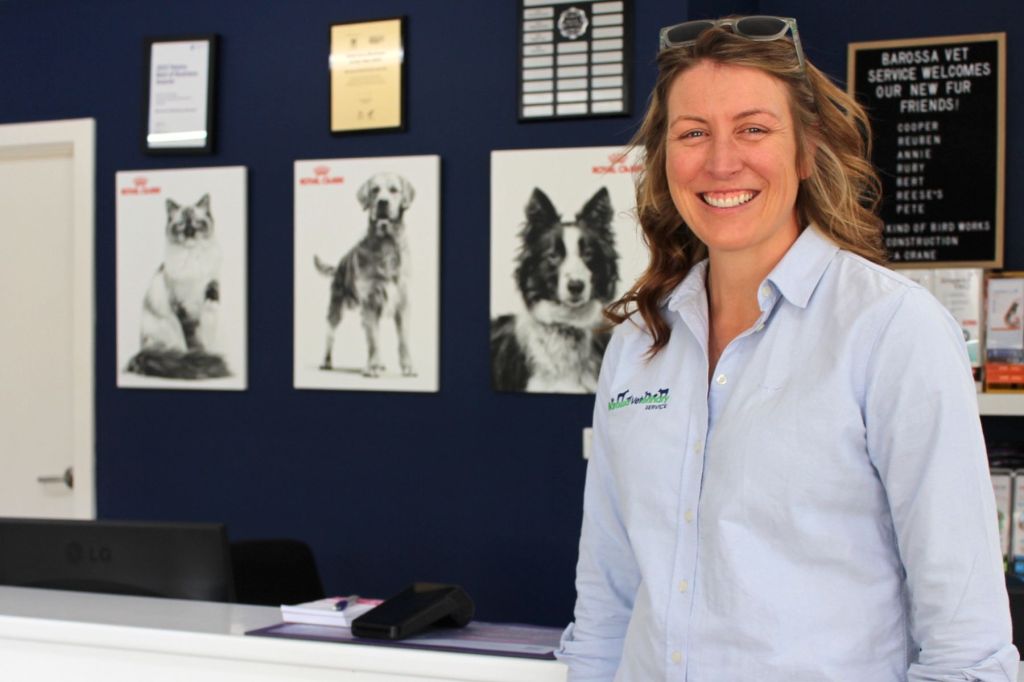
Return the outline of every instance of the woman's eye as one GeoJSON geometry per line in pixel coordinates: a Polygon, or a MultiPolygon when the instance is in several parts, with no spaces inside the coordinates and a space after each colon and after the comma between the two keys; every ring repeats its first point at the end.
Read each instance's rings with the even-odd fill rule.
{"type": "Polygon", "coordinates": [[[766,134],[767,130],[758,126],[750,126],[745,128],[744,127],[744,132],[748,134],[756,135],[761,134],[766,134]]]}
{"type": "Polygon", "coordinates": [[[682,141],[690,141],[697,140],[706,136],[706,132],[698,129],[699,130],[689,130],[679,133],[675,138],[682,141]]]}

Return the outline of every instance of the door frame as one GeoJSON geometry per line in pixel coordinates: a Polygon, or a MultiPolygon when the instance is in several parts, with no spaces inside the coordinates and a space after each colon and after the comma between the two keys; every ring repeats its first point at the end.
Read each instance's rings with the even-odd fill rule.
{"type": "Polygon", "coordinates": [[[73,264],[72,271],[73,384],[71,388],[73,400],[73,442],[72,465],[74,469],[73,518],[94,519],[96,514],[95,457],[95,277],[94,255],[95,241],[95,118],[50,121],[0,125],[0,158],[7,159],[70,156],[73,170],[72,205],[73,264]]]}

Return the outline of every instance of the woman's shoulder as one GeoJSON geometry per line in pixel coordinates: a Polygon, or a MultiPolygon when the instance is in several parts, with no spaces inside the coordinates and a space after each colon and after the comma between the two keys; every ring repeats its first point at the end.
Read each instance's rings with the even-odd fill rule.
{"type": "Polygon", "coordinates": [[[941,310],[946,310],[927,289],[900,272],[886,265],[873,262],[851,252],[841,249],[836,253],[835,272],[831,275],[837,279],[844,296],[850,296],[869,306],[872,301],[887,301],[895,305],[906,297],[926,306],[941,310]]]}
{"type": "MultiPolygon", "coordinates": [[[[651,358],[650,353],[653,342],[653,336],[647,323],[639,312],[634,312],[612,329],[611,336],[603,357],[602,367],[610,365],[615,367],[617,371],[628,371],[632,368],[643,367],[651,358]]],[[[664,315],[666,311],[662,306],[658,311],[659,315],[664,315]]]]}
{"type": "Polygon", "coordinates": [[[927,291],[917,283],[889,266],[873,262],[852,252],[841,249],[837,252],[836,261],[840,270],[839,274],[864,287],[871,293],[891,293],[900,295],[909,290],[927,291]]]}
{"type": "Polygon", "coordinates": [[[945,307],[934,297],[930,291],[901,273],[884,265],[872,262],[851,252],[841,250],[837,253],[834,291],[845,299],[848,306],[876,319],[879,324],[886,326],[893,323],[909,332],[934,333],[940,329],[954,329],[959,330],[959,326],[945,307]]]}
{"type": "Polygon", "coordinates": [[[622,353],[641,345],[649,346],[652,339],[647,323],[638,311],[634,312],[613,328],[610,342],[606,352],[622,353]]]}

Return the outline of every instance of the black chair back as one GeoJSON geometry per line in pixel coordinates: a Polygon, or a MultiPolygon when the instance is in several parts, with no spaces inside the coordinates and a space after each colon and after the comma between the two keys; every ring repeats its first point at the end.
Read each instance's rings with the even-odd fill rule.
{"type": "Polygon", "coordinates": [[[283,604],[295,604],[324,598],[324,591],[313,553],[306,543],[291,539],[255,539],[231,542],[231,555],[238,603],[277,606],[283,604]]]}

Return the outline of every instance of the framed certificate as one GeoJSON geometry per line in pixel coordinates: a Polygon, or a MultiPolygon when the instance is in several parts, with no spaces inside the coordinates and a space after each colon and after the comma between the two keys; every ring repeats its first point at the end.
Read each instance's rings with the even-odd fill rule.
{"type": "Polygon", "coordinates": [[[150,38],[145,41],[145,111],[143,131],[143,151],[150,154],[207,154],[213,151],[213,133],[215,73],[214,68],[217,46],[217,35],[200,35],[160,38],[150,38]]]}
{"type": "Polygon", "coordinates": [[[404,86],[405,76],[404,43],[404,17],[364,22],[332,24],[330,31],[330,129],[332,133],[346,133],[376,130],[404,130],[404,86]]]}
{"type": "Polygon", "coordinates": [[[519,61],[518,80],[520,121],[549,120],[629,115],[630,109],[632,61],[632,0],[519,0],[519,61]]]}

